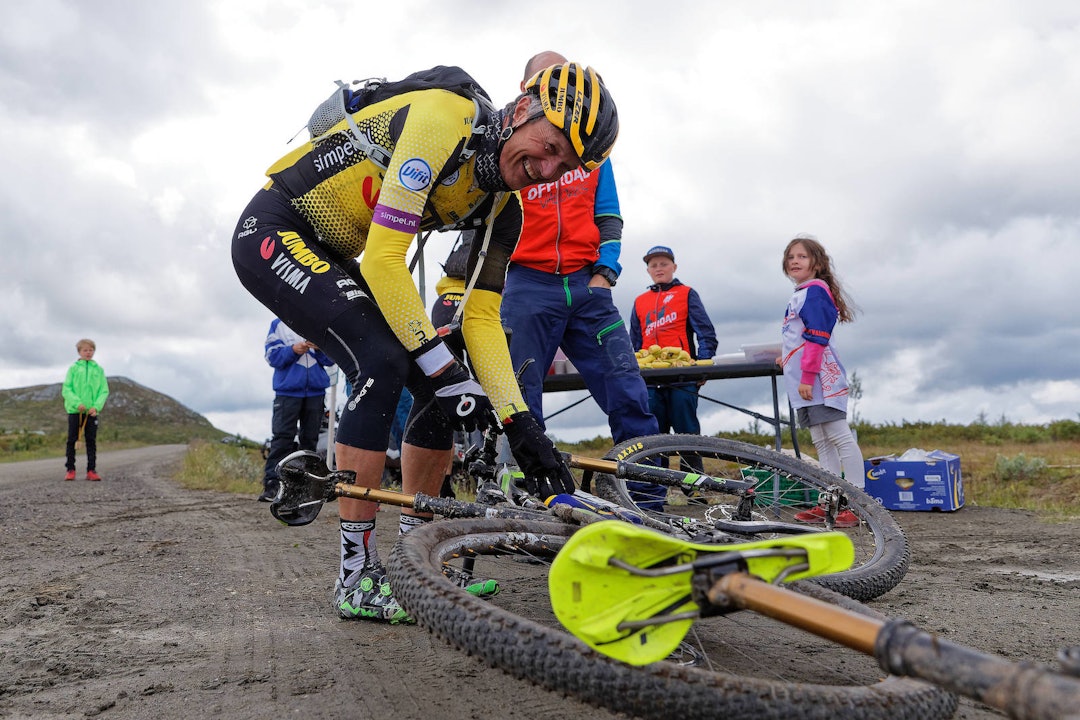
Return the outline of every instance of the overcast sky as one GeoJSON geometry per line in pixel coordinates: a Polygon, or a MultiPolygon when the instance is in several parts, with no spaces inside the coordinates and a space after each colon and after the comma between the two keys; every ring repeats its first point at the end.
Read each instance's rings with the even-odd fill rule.
{"type": "MultiPolygon", "coordinates": [[[[613,156],[624,221],[623,275],[614,295],[625,317],[648,281],[641,255],[654,243],[675,248],[679,279],[699,290],[717,327],[721,354],[777,338],[791,286],[780,270],[782,249],[795,234],[810,233],[823,242],[862,314],[834,335],[842,357],[863,382],[857,413],[870,422],[1078,419],[1080,328],[1076,322],[1080,187],[1080,5],[1071,0],[717,2],[613,0],[532,2],[401,0],[393,2],[60,0],[0,1],[6,10],[0,29],[0,203],[5,267],[0,318],[0,388],[60,382],[82,336],[94,338],[103,368],[176,398],[224,430],[260,439],[269,435],[272,375],[261,354],[271,315],[242,289],[230,265],[229,238],[240,212],[336,79],[401,76],[439,63],[467,69],[500,105],[514,99],[525,60],[549,48],[598,68],[616,99],[623,126],[613,156]]],[[[762,412],[772,406],[768,380],[712,381],[705,394],[762,412]]],[[[552,435],[567,440],[608,432],[591,400],[550,421],[552,435]]],[[[700,411],[705,432],[746,427],[750,417],[704,401],[700,411]]],[[[427,258],[443,260],[453,237],[433,235],[427,258]]],[[[548,395],[548,413],[577,396],[548,395]]]]}

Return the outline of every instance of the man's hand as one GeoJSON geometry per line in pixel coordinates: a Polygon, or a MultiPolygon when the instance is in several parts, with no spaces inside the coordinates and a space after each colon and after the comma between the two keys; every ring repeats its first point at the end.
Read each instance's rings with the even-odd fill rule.
{"type": "Polygon", "coordinates": [[[607,289],[611,289],[612,287],[611,283],[604,277],[601,275],[595,274],[592,275],[587,284],[589,288],[595,287],[599,287],[607,289]]]}
{"type": "Polygon", "coordinates": [[[561,454],[540,427],[532,413],[527,410],[511,415],[503,424],[513,454],[524,473],[528,492],[543,500],[558,494],[572,494],[575,490],[574,479],[561,454]]]}
{"type": "Polygon", "coordinates": [[[464,366],[455,360],[437,375],[429,378],[432,385],[439,408],[455,428],[467,431],[483,430],[493,425],[494,411],[483,389],[470,375],[464,366]]]}

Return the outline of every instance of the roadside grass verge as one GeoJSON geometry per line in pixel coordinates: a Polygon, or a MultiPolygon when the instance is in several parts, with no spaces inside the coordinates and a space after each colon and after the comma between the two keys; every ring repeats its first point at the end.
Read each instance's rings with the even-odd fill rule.
{"type": "Polygon", "coordinates": [[[209,490],[241,494],[259,494],[262,490],[263,460],[258,450],[245,447],[197,440],[192,442],[181,466],[174,478],[183,486],[190,489],[209,490]]]}

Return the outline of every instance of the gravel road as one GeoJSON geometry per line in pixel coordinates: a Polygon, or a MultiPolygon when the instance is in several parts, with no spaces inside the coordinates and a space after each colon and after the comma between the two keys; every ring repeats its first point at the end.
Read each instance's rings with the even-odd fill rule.
{"type": "MultiPolygon", "coordinates": [[[[339,621],[327,602],[337,565],[337,514],[333,504],[312,525],[290,529],[277,523],[254,497],[184,490],[169,478],[186,447],[166,446],[103,453],[98,463],[105,482],[62,482],[62,459],[0,465],[0,716],[15,718],[270,718],[388,718],[412,720],[615,718],[620,716],[513,679],[434,639],[424,629],[339,621]]],[[[904,582],[873,605],[965,644],[1016,659],[1052,662],[1058,647],[1080,643],[1080,521],[1046,525],[1027,512],[968,507],[956,513],[910,513],[899,516],[914,548],[914,563],[904,582]]],[[[992,718],[998,714],[964,700],[957,718],[992,718]]],[[[381,532],[396,532],[396,511],[388,507],[379,520],[381,532]]]]}

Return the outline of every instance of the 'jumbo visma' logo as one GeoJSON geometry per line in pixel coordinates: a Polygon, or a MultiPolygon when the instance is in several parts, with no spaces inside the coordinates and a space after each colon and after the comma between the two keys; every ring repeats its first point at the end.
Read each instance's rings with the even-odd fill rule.
{"type": "Polygon", "coordinates": [[[380,188],[375,187],[375,180],[370,176],[363,178],[361,191],[364,201],[368,208],[373,209],[376,207],[380,193],[380,188]]]}
{"type": "MultiPolygon", "coordinates": [[[[292,231],[277,231],[284,250],[271,262],[271,270],[288,285],[301,294],[304,293],[311,279],[310,273],[321,274],[329,271],[331,265],[321,258],[305,244],[298,234],[292,231]]],[[[261,250],[265,260],[273,253],[275,243],[272,237],[268,236],[262,243],[261,250]]]]}
{"type": "Polygon", "coordinates": [[[413,191],[421,191],[428,187],[432,179],[432,172],[430,167],[427,162],[419,158],[413,158],[405,161],[399,171],[399,182],[406,188],[413,191]]]}

